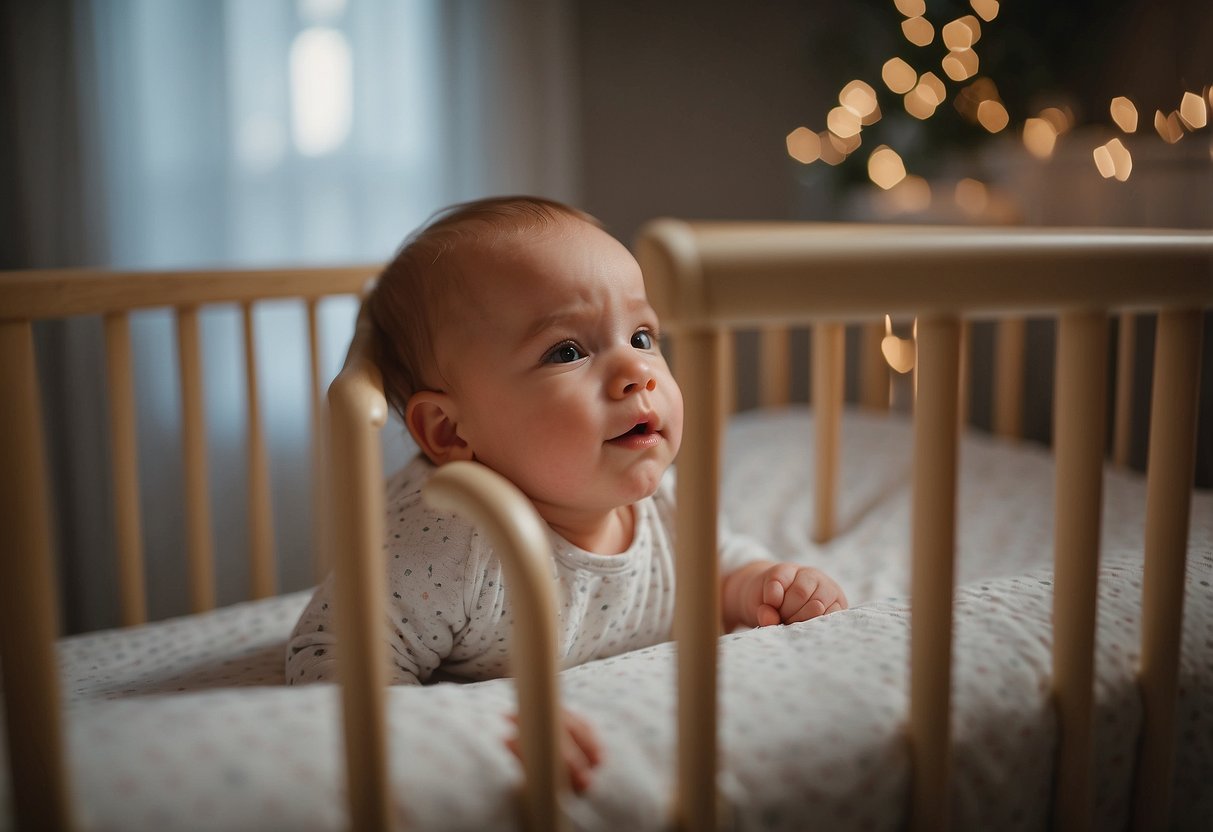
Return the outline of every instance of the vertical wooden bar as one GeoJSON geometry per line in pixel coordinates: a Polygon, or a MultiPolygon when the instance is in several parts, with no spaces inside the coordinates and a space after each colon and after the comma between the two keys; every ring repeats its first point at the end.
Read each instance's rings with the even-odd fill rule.
{"type": "Polygon", "coordinates": [[[177,310],[177,327],[182,399],[182,432],[185,478],[188,568],[190,583],[191,610],[196,613],[211,610],[215,605],[213,540],[204,416],[200,348],[196,307],[184,307],[177,310]]]}
{"type": "Polygon", "coordinates": [[[3,692],[14,821],[19,829],[67,830],[71,825],[68,781],[64,755],[64,739],[60,715],[57,666],[54,648],[58,617],[51,544],[48,487],[32,329],[29,321],[4,321],[0,323],[0,457],[5,461],[0,483],[0,597],[0,648],[4,661],[3,692]]]}
{"type": "Polygon", "coordinates": [[[718,364],[718,378],[716,389],[718,393],[719,407],[726,418],[738,410],[736,348],[736,336],[732,330],[722,330],[719,337],[716,341],[716,346],[719,357],[718,364]]]}
{"type": "Polygon", "coordinates": [[[862,325],[860,357],[860,402],[864,407],[877,410],[889,410],[889,368],[883,354],[881,345],[885,334],[883,323],[871,322],[862,325]]]}
{"type": "Polygon", "coordinates": [[[815,422],[815,459],[814,526],[812,538],[817,543],[827,543],[836,532],[837,483],[841,434],[841,415],[844,387],[845,345],[843,324],[834,322],[820,322],[814,325],[812,332],[812,398],[815,422]]]}
{"type": "Polygon", "coordinates": [[[138,479],[135,410],[129,319],[127,313],[111,313],[104,316],[109,408],[109,423],[117,546],[121,619],[123,626],[133,626],[146,622],[146,595],[138,479]]]}
{"type": "Polygon", "coordinates": [[[270,484],[259,397],[254,316],[252,302],[246,302],[242,304],[244,334],[246,379],[249,525],[251,598],[257,599],[270,597],[276,594],[276,574],[270,484]]]}
{"type": "Polygon", "coordinates": [[[1132,416],[1132,405],[1134,381],[1134,358],[1136,334],[1136,316],[1129,311],[1119,315],[1117,354],[1113,449],[1113,461],[1119,467],[1128,468],[1131,446],[1132,416]]]}
{"type": "Polygon", "coordinates": [[[915,830],[947,830],[950,825],[950,789],[951,757],[949,720],[957,467],[957,408],[959,323],[955,318],[919,318],[917,336],[918,391],[914,413],[915,440],[913,486],[910,733],[913,768],[911,828],[915,830]]]}
{"type": "Polygon", "coordinates": [[[370,364],[368,336],[360,325],[343,371],[329,388],[331,468],[333,479],[333,542],[344,554],[333,563],[337,634],[342,646],[338,659],[338,673],[341,684],[348,795],[352,828],[361,832],[391,829],[390,786],[387,763],[386,718],[387,653],[382,640],[384,568],[381,549],[385,535],[382,463],[378,431],[386,421],[387,408],[378,371],[370,364]]]}
{"type": "Polygon", "coordinates": [[[1060,735],[1057,756],[1054,819],[1055,829],[1091,829],[1094,794],[1093,777],[1093,674],[1106,408],[1107,317],[1103,311],[1065,312],[1060,319],[1054,395],[1055,516],[1053,676],[1060,735]]]}
{"type": "Polygon", "coordinates": [[[1167,828],[1173,777],[1176,724],[1175,711],[1183,610],[1185,565],[1195,454],[1195,444],[1200,378],[1202,315],[1198,309],[1160,312],[1156,340],[1147,480],[1141,678],[1144,720],[1135,784],[1134,829],[1141,830],[1167,828]]]}
{"type": "Polygon", "coordinates": [[[676,347],[686,412],[695,417],[686,419],[677,481],[676,558],[676,603],[675,638],[677,643],[678,715],[677,784],[674,827],[687,832],[718,829],[716,778],[718,766],[717,737],[717,640],[722,626],[717,553],[717,518],[722,414],[718,407],[719,343],[727,334],[713,330],[694,330],[677,334],[676,347]]]}
{"type": "Polygon", "coordinates": [[[1023,429],[1024,360],[1026,333],[1026,321],[1021,318],[1007,318],[997,322],[994,375],[993,431],[996,435],[1009,438],[1021,438],[1023,429]]]}
{"type": "Polygon", "coordinates": [[[313,563],[314,575],[317,582],[323,580],[331,567],[327,546],[329,507],[328,500],[329,478],[326,454],[328,432],[327,421],[327,410],[324,397],[325,381],[323,374],[319,332],[318,298],[308,298],[307,303],[311,392],[312,486],[313,563]]]}
{"type": "Polygon", "coordinates": [[[784,326],[767,326],[760,331],[760,349],[759,354],[760,404],[765,407],[776,407],[788,405],[789,400],[790,362],[790,347],[789,330],[784,326]]]}
{"type": "Polygon", "coordinates": [[[969,422],[971,377],[970,352],[971,346],[971,323],[967,319],[960,322],[958,401],[958,428],[963,432],[969,422]]]}

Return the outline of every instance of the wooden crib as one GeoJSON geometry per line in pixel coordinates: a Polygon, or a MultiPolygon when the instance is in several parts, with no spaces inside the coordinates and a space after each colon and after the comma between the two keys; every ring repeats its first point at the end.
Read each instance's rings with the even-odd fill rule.
{"type": "MultiPolygon", "coordinates": [[[[1186,542],[1194,455],[1202,311],[1213,304],[1213,235],[1194,232],[1054,231],[907,228],[786,224],[689,224],[666,220],[646,228],[637,249],[651,298],[673,340],[676,370],[690,414],[679,465],[678,589],[679,743],[674,825],[683,829],[716,829],[722,820],[716,798],[717,638],[720,618],[715,561],[695,555],[715,547],[719,469],[731,327],[814,326],[814,397],[819,413],[815,537],[831,534],[844,323],[878,321],[887,313],[919,319],[915,438],[910,732],[914,763],[912,818],[915,828],[946,828],[948,821],[950,689],[956,456],[962,331],[967,320],[1031,313],[1060,317],[1056,395],[1057,520],[1056,598],[1055,698],[1062,729],[1054,817],[1061,828],[1090,827],[1092,662],[1106,391],[1107,322],[1109,314],[1159,310],[1150,441],[1141,684],[1147,716],[1138,765],[1136,826],[1153,828],[1167,813],[1186,542]]],[[[86,313],[105,316],[118,523],[123,561],[124,624],[143,619],[127,319],[131,309],[162,306],[178,309],[195,609],[213,606],[195,309],[207,303],[243,303],[247,333],[252,329],[251,303],[266,298],[309,298],[315,385],[315,298],[358,291],[372,268],[264,272],[175,274],[13,273],[0,277],[0,379],[4,470],[1,504],[0,609],[9,751],[18,828],[72,828],[70,785],[65,774],[54,653],[56,601],[31,321],[86,313]]],[[[330,541],[360,556],[335,559],[341,628],[347,641],[341,667],[350,824],[362,830],[391,826],[383,665],[378,652],[383,519],[379,433],[387,418],[386,402],[360,325],[343,371],[329,388],[330,541]]],[[[522,741],[528,780],[524,813],[529,828],[556,828],[561,775],[555,763],[556,660],[546,542],[530,505],[511,486],[477,466],[451,465],[436,477],[427,497],[471,516],[497,540],[527,619],[516,620],[522,741]]],[[[272,575],[263,453],[257,434],[256,366],[249,358],[251,525],[254,575],[272,575]]],[[[275,590],[265,577],[252,582],[261,595],[275,590]]]]}

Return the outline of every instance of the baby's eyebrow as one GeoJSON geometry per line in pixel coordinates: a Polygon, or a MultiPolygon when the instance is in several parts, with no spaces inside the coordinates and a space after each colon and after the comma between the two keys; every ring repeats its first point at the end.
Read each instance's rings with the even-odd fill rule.
{"type": "Polygon", "coordinates": [[[524,334],[522,342],[526,343],[553,329],[563,329],[582,322],[588,319],[592,320],[595,317],[591,308],[587,307],[580,310],[564,309],[541,316],[532,323],[524,334]]]}

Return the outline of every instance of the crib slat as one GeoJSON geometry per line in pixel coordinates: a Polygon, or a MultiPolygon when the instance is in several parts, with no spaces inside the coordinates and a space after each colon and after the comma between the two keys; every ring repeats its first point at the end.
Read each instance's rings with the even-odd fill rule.
{"type": "Polygon", "coordinates": [[[951,751],[949,722],[957,467],[957,409],[959,324],[955,318],[920,318],[918,322],[918,388],[914,419],[915,440],[913,486],[911,609],[911,662],[910,727],[913,761],[912,830],[943,830],[949,828],[951,751]]]}
{"type": "Polygon", "coordinates": [[[54,647],[58,615],[52,559],[47,475],[31,324],[26,321],[0,321],[0,454],[7,469],[0,479],[0,590],[0,650],[4,661],[3,690],[12,801],[17,829],[70,829],[69,782],[64,761],[64,738],[60,718],[57,668],[54,647]]]}
{"type": "Polygon", "coordinates": [[[1133,365],[1136,336],[1136,316],[1130,312],[1120,314],[1118,329],[1113,451],[1113,461],[1118,467],[1127,468],[1129,463],[1132,423],[1132,404],[1134,380],[1133,365]]]}
{"type": "Polygon", "coordinates": [[[995,382],[993,412],[993,432],[997,435],[1009,438],[1018,438],[1022,436],[1023,422],[1024,361],[1026,338],[1026,321],[1021,318],[1008,318],[999,320],[996,326],[996,339],[994,376],[995,382]]]}
{"type": "Polygon", "coordinates": [[[269,474],[261,415],[256,355],[255,326],[252,302],[244,302],[242,306],[245,350],[248,452],[248,481],[251,597],[255,599],[270,597],[276,593],[275,554],[269,474]]]}
{"type": "Polygon", "coordinates": [[[313,560],[314,575],[317,582],[324,579],[330,568],[328,553],[328,491],[329,481],[326,456],[328,429],[324,393],[325,388],[320,347],[318,304],[320,299],[314,297],[307,299],[307,311],[310,365],[311,395],[312,486],[313,560]]]}
{"type": "Polygon", "coordinates": [[[1174,767],[1176,693],[1182,625],[1186,553],[1195,459],[1195,442],[1200,380],[1202,317],[1200,310],[1162,311],[1158,320],[1152,400],[1147,481],[1142,640],[1140,679],[1143,697],[1144,725],[1135,785],[1134,826],[1137,830],[1167,828],[1174,767]]]}
{"type": "Polygon", "coordinates": [[[865,407],[877,410],[888,410],[890,394],[889,385],[889,368],[882,351],[882,343],[885,333],[883,325],[878,322],[862,324],[860,355],[860,402],[865,407]]]}
{"type": "Polygon", "coordinates": [[[735,333],[730,330],[722,330],[720,338],[716,340],[719,358],[718,365],[718,379],[716,387],[721,412],[727,416],[736,412],[738,407],[737,383],[736,340],[735,333]]]}
{"type": "Polygon", "coordinates": [[[343,646],[338,656],[338,672],[341,685],[348,799],[352,829],[369,832],[391,828],[389,773],[387,769],[385,694],[387,682],[387,657],[382,644],[384,577],[381,548],[385,532],[382,464],[378,432],[386,421],[387,409],[379,376],[370,361],[368,323],[360,320],[343,370],[328,389],[330,441],[333,482],[333,540],[339,541],[344,556],[335,560],[334,584],[338,632],[343,646]]]}
{"type": "Polygon", "coordinates": [[[843,324],[834,322],[820,322],[812,328],[812,400],[815,423],[814,517],[813,542],[826,543],[836,534],[837,487],[844,382],[845,346],[843,324]]]}
{"type": "Polygon", "coordinates": [[[111,313],[104,316],[111,447],[120,593],[121,619],[124,626],[134,626],[146,622],[146,595],[139,495],[134,394],[129,319],[125,313],[111,313]]]}
{"type": "Polygon", "coordinates": [[[177,330],[181,383],[183,452],[184,456],[188,568],[190,580],[191,608],[193,612],[205,612],[215,607],[213,539],[204,417],[200,350],[197,311],[196,307],[182,307],[177,310],[177,330]]]}
{"type": "Polygon", "coordinates": [[[1102,312],[1067,312],[1060,318],[1054,397],[1055,513],[1053,675],[1060,734],[1057,758],[1054,816],[1054,828],[1079,830],[1091,828],[1093,801],[1093,675],[1102,485],[1102,469],[1105,445],[1107,316],[1102,312]]]}
{"type": "Polygon", "coordinates": [[[960,326],[959,357],[958,408],[958,427],[963,432],[969,422],[970,404],[971,371],[970,360],[971,338],[971,322],[967,320],[962,320],[960,326]]]}
{"type": "Polygon", "coordinates": [[[789,329],[783,326],[763,327],[760,333],[759,377],[760,383],[760,403],[766,407],[776,407],[789,404],[790,351],[789,329]]]}
{"type": "Polygon", "coordinates": [[[722,624],[719,591],[719,568],[717,558],[703,555],[718,551],[716,523],[701,520],[718,516],[719,446],[723,422],[716,388],[719,378],[720,341],[727,336],[718,330],[708,329],[677,333],[676,350],[686,412],[696,416],[686,420],[677,480],[676,553],[676,616],[674,634],[677,642],[678,718],[677,785],[674,825],[679,830],[714,830],[718,828],[716,792],[717,754],[717,664],[716,643],[722,624]]]}

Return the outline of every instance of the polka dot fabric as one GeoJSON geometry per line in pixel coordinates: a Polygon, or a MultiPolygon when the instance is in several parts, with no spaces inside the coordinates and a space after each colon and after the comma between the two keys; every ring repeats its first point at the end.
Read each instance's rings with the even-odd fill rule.
{"type": "MultiPolygon", "coordinates": [[[[844,425],[842,515],[850,518],[841,537],[822,548],[808,543],[811,425],[804,411],[738,418],[730,431],[724,497],[734,529],[761,539],[783,557],[815,563],[840,578],[854,608],[803,624],[737,633],[721,639],[721,788],[738,830],[903,829],[909,791],[907,545],[909,425],[852,413],[844,425]]],[[[67,638],[59,645],[71,773],[80,827],[86,830],[186,830],[341,829],[346,823],[338,691],[333,685],[284,686],[281,653],[307,592],[127,630],[67,638]]],[[[1048,827],[1057,726],[1050,703],[1052,471],[1047,452],[970,437],[963,443],[953,671],[954,808],[956,829],[1042,829],[1048,827]]],[[[514,830],[519,768],[504,747],[515,705],[512,682],[390,688],[388,695],[394,809],[404,829],[514,830]]],[[[675,649],[663,644],[568,669],[560,677],[566,705],[591,719],[606,748],[589,795],[565,803],[573,829],[663,829],[673,787],[675,649]]],[[[1109,471],[1106,477],[1096,659],[1096,829],[1126,827],[1141,705],[1134,678],[1140,634],[1142,479],[1109,471]]],[[[1208,831],[1213,813],[1213,556],[1213,494],[1194,497],[1187,571],[1172,828],[1208,831]]],[[[6,791],[0,797],[0,827],[12,828],[6,791]]]]}

